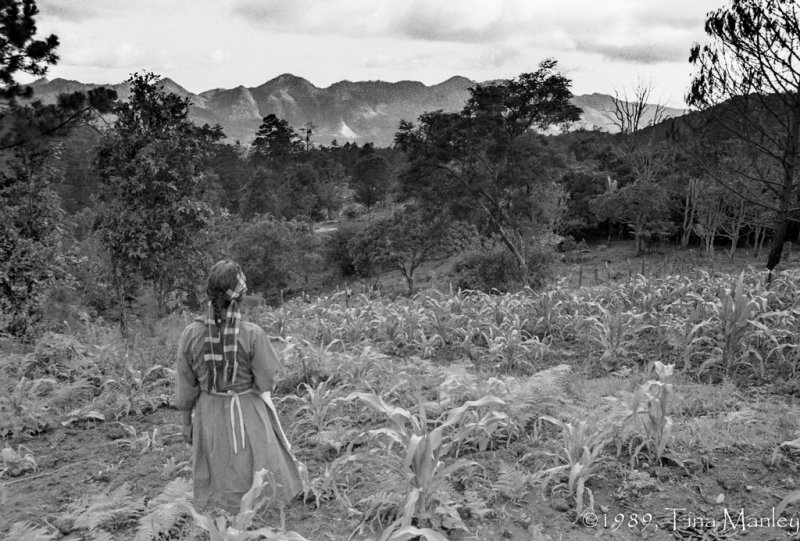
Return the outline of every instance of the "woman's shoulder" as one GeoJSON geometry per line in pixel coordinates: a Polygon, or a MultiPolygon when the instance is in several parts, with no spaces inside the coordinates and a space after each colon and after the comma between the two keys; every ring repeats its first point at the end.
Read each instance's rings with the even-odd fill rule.
{"type": "Polygon", "coordinates": [[[242,320],[240,323],[240,331],[243,331],[247,333],[258,334],[266,334],[263,328],[259,325],[253,322],[242,320]]]}
{"type": "Polygon", "coordinates": [[[206,328],[205,323],[198,318],[190,323],[186,326],[183,332],[183,336],[189,336],[197,334],[201,334],[205,332],[206,328]]]}

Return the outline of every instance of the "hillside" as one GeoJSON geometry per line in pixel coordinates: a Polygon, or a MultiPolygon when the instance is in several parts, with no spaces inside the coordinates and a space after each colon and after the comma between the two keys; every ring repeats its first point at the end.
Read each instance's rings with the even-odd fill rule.
{"type": "MultiPolygon", "coordinates": [[[[167,77],[163,80],[167,90],[192,99],[191,118],[198,123],[221,124],[229,139],[248,143],[252,141],[263,117],[272,113],[285,120],[297,130],[310,122],[314,127],[315,141],[326,145],[335,139],[341,143],[349,141],[360,143],[373,142],[380,147],[391,145],[400,120],[416,120],[423,112],[437,110],[456,111],[462,108],[469,94],[468,89],[478,83],[463,77],[453,77],[431,87],[415,81],[386,82],[382,81],[340,81],[326,88],[317,87],[305,79],[289,74],[284,74],[253,88],[240,86],[230,89],[212,89],[195,95],[167,77]]],[[[613,98],[608,95],[595,93],[588,95],[575,96],[574,103],[583,109],[582,119],[573,127],[591,130],[615,131],[607,113],[613,110],[613,98]]],[[[36,98],[46,102],[54,102],[58,94],[94,88],[101,85],[61,79],[40,79],[32,84],[36,98]]],[[[129,89],[125,83],[106,85],[114,88],[123,100],[129,95],[129,89]]],[[[685,111],[669,108],[665,112],[666,117],[681,116],[685,111]]],[[[645,121],[652,119],[654,107],[649,107],[645,121]]]]}

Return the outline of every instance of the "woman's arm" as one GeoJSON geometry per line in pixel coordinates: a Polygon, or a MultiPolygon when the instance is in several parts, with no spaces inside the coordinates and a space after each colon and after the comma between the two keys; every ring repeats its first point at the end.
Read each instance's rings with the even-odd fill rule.
{"type": "Polygon", "coordinates": [[[184,330],[180,340],[176,357],[176,368],[175,407],[184,412],[184,421],[188,413],[189,422],[191,422],[191,412],[197,398],[200,393],[200,387],[197,376],[192,368],[192,357],[189,327],[184,330]]]}
{"type": "Polygon", "coordinates": [[[275,386],[277,371],[281,365],[278,357],[266,333],[259,327],[254,333],[252,345],[251,369],[253,373],[255,386],[258,393],[262,393],[267,391],[271,392],[275,386]]]}

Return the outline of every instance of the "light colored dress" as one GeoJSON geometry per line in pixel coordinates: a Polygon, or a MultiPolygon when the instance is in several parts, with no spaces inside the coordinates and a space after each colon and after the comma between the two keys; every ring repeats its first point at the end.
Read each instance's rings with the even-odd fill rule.
{"type": "Polygon", "coordinates": [[[303,489],[300,474],[285,440],[275,413],[259,395],[272,390],[279,361],[266,333],[256,323],[240,322],[237,350],[238,368],[232,386],[222,377],[214,378],[212,363],[204,360],[204,342],[209,333],[205,323],[198,321],[189,325],[181,336],[176,363],[176,407],[184,412],[194,409],[193,430],[193,457],[194,503],[198,510],[219,506],[232,513],[238,512],[241,498],[251,487],[254,472],[264,468],[271,472],[274,482],[264,493],[270,498],[274,492],[275,503],[289,501],[303,489]]]}

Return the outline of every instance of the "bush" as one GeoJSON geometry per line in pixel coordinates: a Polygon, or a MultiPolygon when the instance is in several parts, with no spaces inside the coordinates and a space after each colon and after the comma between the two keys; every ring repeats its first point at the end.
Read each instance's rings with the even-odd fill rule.
{"type": "Polygon", "coordinates": [[[324,259],[327,266],[333,269],[342,277],[350,277],[356,274],[355,264],[348,247],[349,242],[360,233],[361,228],[353,224],[340,224],[337,230],[331,233],[324,247],[324,259]]]}
{"type": "MultiPolygon", "coordinates": [[[[476,250],[468,252],[457,259],[453,266],[450,276],[454,285],[461,289],[479,290],[486,292],[507,292],[521,287],[522,281],[515,258],[503,246],[495,246],[487,250],[476,250]]],[[[527,258],[530,286],[535,289],[543,286],[553,275],[553,263],[554,259],[552,251],[545,247],[529,250],[527,258]]]]}

